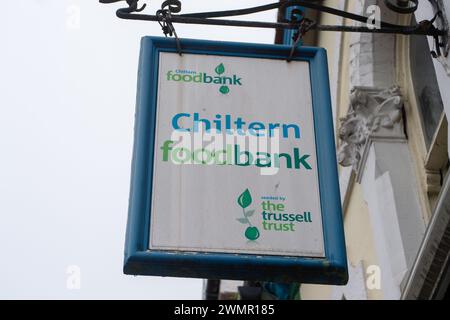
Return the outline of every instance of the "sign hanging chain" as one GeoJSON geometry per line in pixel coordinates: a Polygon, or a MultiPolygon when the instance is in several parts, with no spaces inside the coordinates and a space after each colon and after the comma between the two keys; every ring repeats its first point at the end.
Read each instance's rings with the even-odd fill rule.
{"type": "Polygon", "coordinates": [[[158,22],[161,27],[165,37],[170,36],[175,36],[177,51],[180,56],[182,56],[181,44],[175,29],[172,22],[172,17],[171,12],[177,13],[181,11],[181,2],[177,0],[167,0],[162,3],[161,9],[156,12],[156,16],[158,17],[158,22]],[[163,9],[167,7],[169,9],[163,9]]]}

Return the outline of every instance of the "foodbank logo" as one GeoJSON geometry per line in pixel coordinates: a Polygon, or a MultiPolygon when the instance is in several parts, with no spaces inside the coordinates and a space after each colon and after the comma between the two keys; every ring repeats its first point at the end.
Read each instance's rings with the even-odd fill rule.
{"type": "Polygon", "coordinates": [[[245,232],[245,236],[248,240],[252,241],[256,241],[260,237],[260,233],[257,227],[253,226],[249,218],[255,213],[255,210],[246,210],[252,203],[252,198],[249,190],[247,189],[238,197],[237,201],[238,205],[242,208],[243,212],[243,217],[237,219],[240,223],[248,225],[245,232]]]}
{"type": "Polygon", "coordinates": [[[192,83],[197,84],[214,84],[219,86],[219,92],[225,95],[230,92],[230,87],[237,86],[242,86],[242,79],[236,75],[227,76],[225,67],[223,63],[220,63],[214,70],[215,74],[209,74],[205,72],[200,72],[189,70],[171,70],[166,73],[167,81],[184,82],[192,83]]]}

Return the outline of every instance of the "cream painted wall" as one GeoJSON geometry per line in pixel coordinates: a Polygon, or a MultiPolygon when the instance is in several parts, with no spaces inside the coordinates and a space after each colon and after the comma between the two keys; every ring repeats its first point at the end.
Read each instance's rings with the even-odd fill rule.
{"type": "MultiPolygon", "coordinates": [[[[338,111],[339,107],[337,101],[337,97],[340,91],[339,84],[340,61],[341,55],[340,53],[341,49],[341,43],[342,33],[338,32],[320,32],[317,45],[326,49],[328,56],[329,73],[333,112],[333,116],[336,130],[337,109],[338,111]]],[[[343,19],[337,16],[326,14],[322,14],[320,20],[320,24],[325,25],[340,25],[343,23],[343,19]]],[[[334,8],[345,9],[345,0],[326,0],[323,4],[334,8]]]]}
{"type": "MultiPolygon", "coordinates": [[[[349,268],[355,267],[362,264],[364,271],[371,265],[378,265],[377,259],[373,242],[374,240],[370,223],[369,211],[363,197],[360,184],[354,184],[351,191],[347,209],[345,213],[345,220],[344,224],[348,258],[350,263],[349,268]]],[[[364,296],[352,296],[359,292],[365,290],[368,299],[382,299],[383,297],[381,290],[368,290],[365,286],[366,277],[362,283],[351,283],[351,290],[346,290],[346,287],[340,287],[305,284],[301,286],[301,298],[305,300],[316,299],[328,299],[334,297],[340,298],[343,294],[336,294],[336,292],[342,292],[347,299],[364,299],[364,296]]]]}
{"type": "MultiPolygon", "coordinates": [[[[366,202],[364,200],[360,184],[355,183],[352,188],[348,206],[345,215],[345,221],[344,225],[347,244],[347,252],[349,263],[355,266],[361,261],[363,262],[363,266],[366,268],[372,265],[378,265],[373,241],[374,241],[368,209],[366,202]]],[[[368,299],[378,299],[382,298],[381,290],[367,290],[368,299]]]]}
{"type": "MultiPolygon", "coordinates": [[[[350,78],[349,70],[350,60],[350,53],[351,33],[331,32],[320,32],[317,45],[326,49],[328,54],[328,59],[330,78],[330,83],[332,94],[333,112],[334,116],[335,130],[337,133],[339,122],[339,118],[345,115],[348,109],[350,86],[349,88],[350,78]]],[[[336,8],[350,12],[355,12],[358,1],[332,0],[326,0],[324,5],[336,8]]],[[[322,14],[320,20],[320,24],[325,25],[353,25],[352,21],[328,14],[322,14]]]]}

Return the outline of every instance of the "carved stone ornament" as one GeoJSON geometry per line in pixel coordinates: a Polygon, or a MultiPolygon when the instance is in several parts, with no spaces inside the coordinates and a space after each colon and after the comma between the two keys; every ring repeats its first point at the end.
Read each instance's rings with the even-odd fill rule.
{"type": "Polygon", "coordinates": [[[364,149],[368,141],[375,138],[382,139],[404,139],[404,135],[402,115],[403,100],[399,88],[395,87],[385,90],[363,87],[356,87],[351,91],[350,98],[350,104],[347,116],[340,119],[339,137],[341,142],[338,152],[338,161],[343,167],[353,166],[355,171],[359,170],[360,163],[363,156],[364,149]]]}

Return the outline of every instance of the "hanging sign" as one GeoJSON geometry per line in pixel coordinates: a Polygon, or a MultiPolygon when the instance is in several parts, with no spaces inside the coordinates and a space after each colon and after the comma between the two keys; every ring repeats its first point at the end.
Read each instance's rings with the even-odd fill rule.
{"type": "Polygon", "coordinates": [[[344,284],[347,280],[347,268],[337,173],[328,75],[325,49],[301,47],[292,62],[285,62],[290,50],[288,46],[181,40],[183,55],[177,54],[174,40],[150,37],[144,37],[141,44],[131,188],[124,270],[126,274],[209,278],[344,284]]]}

